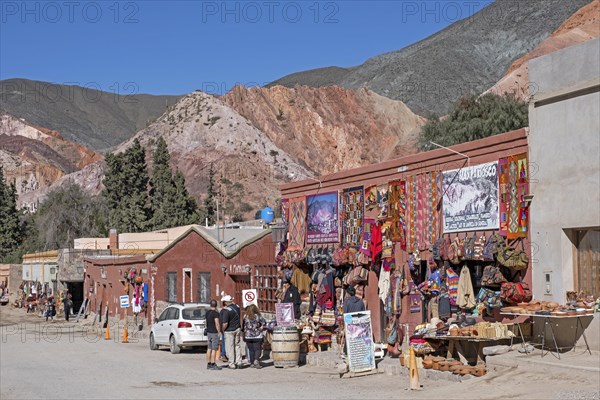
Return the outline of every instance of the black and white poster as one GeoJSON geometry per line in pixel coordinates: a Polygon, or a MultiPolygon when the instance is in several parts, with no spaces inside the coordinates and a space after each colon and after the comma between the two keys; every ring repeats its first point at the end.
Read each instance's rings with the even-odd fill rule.
{"type": "Polygon", "coordinates": [[[499,229],[498,171],[498,163],[496,161],[465,168],[443,172],[443,196],[444,233],[480,230],[499,229]]]}

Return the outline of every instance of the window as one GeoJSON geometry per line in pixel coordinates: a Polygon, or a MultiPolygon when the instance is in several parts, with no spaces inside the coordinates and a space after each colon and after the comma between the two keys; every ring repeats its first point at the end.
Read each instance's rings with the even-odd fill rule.
{"type": "Polygon", "coordinates": [[[186,308],[182,310],[182,313],[183,319],[188,320],[200,320],[205,319],[205,315],[208,310],[207,308],[199,307],[196,307],[192,308],[186,308]]]}
{"type": "Polygon", "coordinates": [[[176,302],[177,300],[177,273],[175,272],[168,272],[166,276],[167,302],[176,302]]]}
{"type": "Polygon", "coordinates": [[[211,299],[211,274],[208,272],[198,272],[198,292],[197,301],[201,303],[210,303],[211,299]]]}
{"type": "Polygon", "coordinates": [[[170,309],[165,309],[161,314],[159,318],[158,317],[158,321],[163,321],[167,319],[167,316],[170,309]]]}
{"type": "Polygon", "coordinates": [[[600,228],[591,228],[593,229],[575,230],[575,241],[576,247],[575,262],[576,264],[574,269],[575,275],[575,283],[577,291],[583,291],[585,295],[593,295],[595,299],[600,296],[600,228]]]}
{"type": "Polygon", "coordinates": [[[275,305],[277,302],[276,293],[278,285],[278,274],[279,268],[275,265],[257,265],[255,268],[255,278],[254,287],[258,287],[258,306],[261,311],[275,313],[275,305]]]}

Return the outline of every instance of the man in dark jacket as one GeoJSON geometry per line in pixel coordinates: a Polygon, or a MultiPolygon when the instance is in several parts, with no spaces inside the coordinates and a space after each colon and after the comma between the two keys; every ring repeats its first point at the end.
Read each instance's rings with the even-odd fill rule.
{"type": "Polygon", "coordinates": [[[356,295],[355,287],[350,286],[345,290],[348,296],[343,305],[343,312],[346,313],[365,311],[365,305],[362,299],[358,298],[356,295]]]}
{"type": "Polygon", "coordinates": [[[282,303],[292,303],[294,310],[294,319],[300,319],[301,315],[300,309],[301,301],[300,295],[297,288],[293,285],[287,280],[284,280],[283,287],[285,291],[284,296],[282,303]]]}

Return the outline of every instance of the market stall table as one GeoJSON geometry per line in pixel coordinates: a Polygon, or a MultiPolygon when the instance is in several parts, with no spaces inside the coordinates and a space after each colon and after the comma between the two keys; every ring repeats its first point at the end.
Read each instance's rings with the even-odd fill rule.
{"type": "Polygon", "coordinates": [[[477,345],[477,363],[484,362],[483,348],[488,346],[492,343],[504,340],[510,340],[512,346],[512,338],[482,338],[474,336],[456,336],[444,335],[442,336],[425,336],[424,339],[429,340],[444,340],[448,341],[448,345],[447,358],[453,358],[454,349],[456,349],[460,359],[463,363],[467,364],[467,359],[463,348],[461,342],[473,343],[477,345]]]}
{"type": "MultiPolygon", "coordinates": [[[[585,335],[585,329],[581,321],[581,317],[592,317],[594,316],[589,314],[567,315],[560,316],[555,315],[531,314],[513,313],[501,313],[501,315],[508,316],[519,316],[532,317],[535,325],[535,318],[544,318],[544,327],[541,334],[542,341],[541,344],[542,358],[548,353],[551,353],[560,360],[560,349],[571,347],[559,347],[557,343],[552,320],[559,320],[563,319],[576,318],[573,346],[572,345],[573,352],[575,349],[579,328],[581,325],[581,331],[586,347],[586,348],[590,355],[592,354],[585,335]],[[544,354],[544,350],[546,343],[546,327],[550,325],[550,331],[554,346],[555,352],[548,350],[544,354]]],[[[516,321],[522,340],[523,336],[520,322],[516,321]]],[[[527,349],[524,345],[524,339],[522,345],[527,355],[529,353],[527,349]]]]}

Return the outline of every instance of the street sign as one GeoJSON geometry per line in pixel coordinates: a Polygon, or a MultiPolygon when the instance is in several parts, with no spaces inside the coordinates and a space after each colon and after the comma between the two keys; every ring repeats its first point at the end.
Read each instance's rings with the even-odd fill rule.
{"type": "Polygon", "coordinates": [[[258,307],[257,296],[257,289],[250,289],[248,290],[242,290],[242,294],[243,306],[245,308],[249,306],[251,304],[257,305],[258,307]]]}
{"type": "Polygon", "coordinates": [[[120,296],[120,307],[122,308],[126,308],[130,306],[129,297],[128,295],[122,295],[124,296],[120,296]]]}

